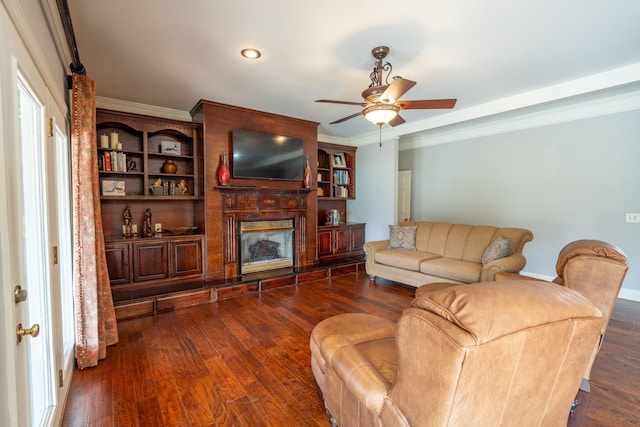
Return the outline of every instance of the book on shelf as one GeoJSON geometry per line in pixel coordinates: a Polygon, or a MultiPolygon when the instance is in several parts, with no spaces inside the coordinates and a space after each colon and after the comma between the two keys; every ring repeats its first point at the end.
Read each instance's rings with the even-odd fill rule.
{"type": "Polygon", "coordinates": [[[349,192],[348,187],[342,186],[335,186],[334,191],[334,197],[338,197],[345,198],[349,197],[349,192]]]}
{"type": "Polygon", "coordinates": [[[126,153],[121,152],[117,151],[104,151],[98,155],[98,168],[100,171],[117,172],[128,172],[127,163],[127,158],[126,153]]]}
{"type": "Polygon", "coordinates": [[[339,185],[346,185],[350,184],[350,180],[349,171],[347,170],[334,170],[333,176],[334,180],[334,184],[339,185]]]}

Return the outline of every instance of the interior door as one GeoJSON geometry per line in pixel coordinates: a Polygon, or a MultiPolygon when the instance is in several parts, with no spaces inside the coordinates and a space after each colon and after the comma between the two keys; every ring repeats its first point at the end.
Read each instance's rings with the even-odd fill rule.
{"type": "Polygon", "coordinates": [[[397,211],[397,223],[410,220],[411,216],[411,170],[407,170],[403,171],[399,171],[398,174],[397,211]]]}

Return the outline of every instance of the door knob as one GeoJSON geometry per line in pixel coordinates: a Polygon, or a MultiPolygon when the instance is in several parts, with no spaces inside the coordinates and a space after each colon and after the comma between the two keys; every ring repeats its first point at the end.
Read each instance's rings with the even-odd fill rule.
{"type": "Polygon", "coordinates": [[[29,335],[33,337],[37,337],[39,333],[39,326],[36,322],[31,328],[25,329],[23,328],[21,322],[17,327],[16,333],[17,337],[17,341],[19,344],[22,340],[23,335],[29,335]]]}

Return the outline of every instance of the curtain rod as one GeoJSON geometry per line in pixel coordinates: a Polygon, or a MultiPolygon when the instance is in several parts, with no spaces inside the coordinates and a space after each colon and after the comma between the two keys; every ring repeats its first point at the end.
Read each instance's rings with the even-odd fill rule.
{"type": "Polygon", "coordinates": [[[64,28],[65,36],[72,58],[72,63],[69,65],[71,73],[86,75],[86,69],[80,60],[77,46],[72,23],[67,0],[56,0],[62,23],[64,28]]]}

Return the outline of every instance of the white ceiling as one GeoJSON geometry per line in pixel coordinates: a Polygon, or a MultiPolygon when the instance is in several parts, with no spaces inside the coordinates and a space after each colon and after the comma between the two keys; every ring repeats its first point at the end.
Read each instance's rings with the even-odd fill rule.
{"type": "Polygon", "coordinates": [[[379,133],[377,127],[360,117],[333,126],[328,123],[358,111],[357,106],[314,103],[316,99],[361,101],[360,93],[369,85],[369,74],[374,64],[371,49],[382,44],[391,47],[387,59],[393,66],[393,74],[418,82],[402,99],[458,98],[455,110],[414,110],[401,112],[407,123],[392,129],[396,136],[428,128],[431,123],[451,123],[628,84],[640,82],[640,0],[447,0],[404,0],[394,1],[330,0],[319,2],[280,0],[261,1],[255,0],[214,1],[192,0],[116,0],[102,1],[68,0],[80,56],[101,97],[186,111],[203,99],[320,122],[319,134],[348,140],[367,134],[379,133]],[[240,55],[241,48],[256,47],[264,55],[258,60],[244,60],[240,55]]]}

